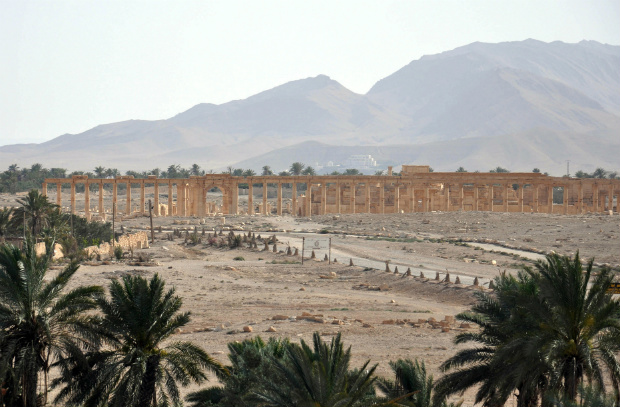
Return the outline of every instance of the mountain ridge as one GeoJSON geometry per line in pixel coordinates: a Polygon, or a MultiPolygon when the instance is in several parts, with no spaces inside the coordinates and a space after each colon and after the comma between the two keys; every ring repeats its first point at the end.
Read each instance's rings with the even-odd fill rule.
{"type": "MultiPolygon", "coordinates": [[[[589,41],[572,44],[530,40],[492,44],[477,42],[437,54],[421,57],[377,82],[366,94],[356,94],[328,76],[323,75],[291,81],[243,99],[220,104],[200,103],[167,119],[155,120],[133,120],[99,125],[80,134],[66,134],[40,144],[20,144],[0,147],[0,161],[25,165],[35,163],[83,170],[99,165],[127,170],[141,170],[170,164],[157,161],[168,159],[185,166],[197,161],[204,168],[217,169],[312,140],[317,142],[348,147],[354,152],[359,145],[379,146],[424,145],[431,165],[440,168],[446,163],[457,162],[463,153],[451,150],[444,157],[431,153],[431,146],[452,142],[467,148],[469,163],[475,156],[482,167],[485,154],[469,154],[478,142],[480,151],[504,139],[507,150],[515,149],[513,143],[519,141],[528,152],[546,148],[542,156],[549,157],[561,149],[551,143],[530,145],[533,128],[572,147],[563,153],[571,157],[592,157],[581,153],[570,141],[578,134],[591,141],[591,146],[579,144],[580,148],[593,149],[601,136],[620,130],[620,70],[620,47],[589,41]]],[[[602,139],[601,143],[615,152],[613,140],[602,139]]]]}

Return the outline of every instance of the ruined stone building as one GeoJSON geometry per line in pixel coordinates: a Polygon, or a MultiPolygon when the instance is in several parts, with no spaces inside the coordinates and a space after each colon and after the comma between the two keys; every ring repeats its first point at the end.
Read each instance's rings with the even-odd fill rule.
{"type": "Polygon", "coordinates": [[[148,212],[145,189],[150,188],[153,192],[153,210],[155,216],[205,216],[211,214],[288,214],[299,216],[344,213],[403,213],[441,211],[481,211],[574,214],[608,212],[617,213],[620,190],[620,179],[580,179],[565,177],[552,177],[537,173],[453,173],[429,172],[429,166],[403,166],[400,175],[393,175],[390,168],[387,175],[260,176],[240,177],[224,174],[210,174],[182,179],[161,179],[151,175],[146,179],[135,179],[130,176],[121,176],[114,179],[90,179],[86,176],[74,176],[69,179],[45,179],[42,192],[47,195],[49,185],[56,184],[56,203],[62,207],[62,189],[66,184],[71,190],[69,208],[74,213],[80,211],[88,218],[95,214],[103,218],[121,205],[123,215],[148,212]],[[86,184],[82,208],[76,208],[76,188],[77,184],[86,184]],[[105,184],[112,186],[111,201],[114,208],[104,206],[105,184]],[[209,200],[209,189],[218,188],[222,195],[219,204],[209,200]],[[125,190],[125,202],[119,202],[118,187],[122,184],[125,190]],[[270,187],[276,191],[271,200],[266,192],[270,187]],[[139,187],[139,198],[134,198],[132,192],[139,187]],[[247,199],[240,206],[240,196],[247,195],[247,199]],[[98,192],[90,192],[94,185],[98,185],[98,192]],[[260,198],[255,198],[255,190],[260,190],[260,198]],[[283,190],[291,197],[284,200],[283,190]],[[91,194],[97,195],[91,202],[91,194]]]}

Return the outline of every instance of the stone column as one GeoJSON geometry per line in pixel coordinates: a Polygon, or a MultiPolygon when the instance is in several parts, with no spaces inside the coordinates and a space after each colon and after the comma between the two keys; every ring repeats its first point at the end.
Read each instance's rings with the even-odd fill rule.
{"type": "Polygon", "coordinates": [[[533,187],[534,188],[533,195],[533,212],[538,213],[539,209],[539,186],[538,184],[534,184],[533,187]]]}
{"type": "Polygon", "coordinates": [[[475,184],[473,185],[474,191],[474,211],[479,211],[479,188],[477,184],[475,184]]]}
{"type": "Polygon", "coordinates": [[[42,187],[42,195],[47,197],[47,183],[45,182],[43,182],[42,187]]]}
{"type": "Polygon", "coordinates": [[[143,180],[140,185],[140,214],[144,214],[145,212],[145,181],[143,180]]]}
{"type": "MultiPolygon", "coordinates": [[[[615,193],[615,186],[612,182],[610,189],[611,187],[611,206],[610,210],[614,211],[613,210],[613,206],[615,193]]],[[[620,195],[616,200],[616,212],[620,212],[620,195]]]]}
{"type": "Polygon", "coordinates": [[[599,213],[599,187],[597,182],[596,181],[593,185],[592,189],[593,193],[593,212],[597,213],[598,211],[599,213]]]}
{"type": "Polygon", "coordinates": [[[445,211],[448,212],[449,212],[451,208],[451,203],[450,188],[450,184],[446,183],[444,183],[444,191],[445,211]]]}
{"type": "Polygon", "coordinates": [[[563,213],[565,216],[568,212],[569,188],[570,189],[568,184],[567,184],[563,186],[563,213]]]}
{"type": "Polygon", "coordinates": [[[525,184],[521,184],[519,185],[518,194],[518,204],[519,212],[523,213],[524,211],[524,192],[525,184]]]}
{"type": "Polygon", "coordinates": [[[307,184],[306,199],[306,216],[310,217],[312,214],[312,183],[308,182],[307,184]]]}
{"type": "Polygon", "coordinates": [[[460,183],[462,184],[459,184],[459,205],[460,211],[464,211],[464,184],[460,183]]]}
{"type": "Polygon", "coordinates": [[[61,197],[62,183],[57,183],[56,186],[57,186],[57,190],[56,205],[59,205],[57,206],[61,207],[61,197]]]}
{"type": "Polygon", "coordinates": [[[494,186],[491,182],[487,187],[488,193],[488,207],[490,212],[493,212],[494,208],[494,186]]]}
{"type": "Polygon", "coordinates": [[[415,188],[413,185],[409,184],[407,187],[408,191],[407,194],[409,201],[409,212],[411,213],[415,212],[415,208],[414,204],[415,200],[415,188]]]}
{"type": "Polygon", "coordinates": [[[238,183],[234,182],[231,187],[232,191],[232,209],[228,212],[235,215],[239,214],[239,190],[238,183]]]}
{"type": "Polygon", "coordinates": [[[356,211],[355,205],[356,201],[355,199],[356,193],[355,188],[356,190],[356,186],[355,183],[352,182],[350,183],[351,187],[351,194],[350,199],[351,213],[355,213],[356,211]]]}
{"type": "Polygon", "coordinates": [[[365,212],[370,213],[371,213],[371,198],[370,183],[367,181],[365,184],[365,212]]]}
{"type": "Polygon", "coordinates": [[[504,184],[503,187],[503,196],[502,194],[503,202],[503,212],[508,212],[508,190],[509,186],[508,184],[504,184]]]}
{"type": "Polygon", "coordinates": [[[177,183],[177,213],[181,216],[186,216],[186,192],[185,183],[184,181],[180,183],[177,183]]]}
{"type": "Polygon", "coordinates": [[[250,181],[250,183],[248,183],[248,213],[249,215],[253,215],[255,212],[254,213],[253,194],[253,185],[250,181]]]}
{"type": "Polygon", "coordinates": [[[113,187],[112,201],[113,209],[113,217],[116,213],[117,209],[117,196],[118,198],[117,189],[118,191],[117,186],[116,180],[114,180],[113,187]]]}
{"type": "Polygon", "coordinates": [[[263,186],[262,209],[262,214],[265,215],[267,214],[267,204],[268,188],[268,184],[265,182],[263,182],[263,186]]]}
{"type": "Polygon", "coordinates": [[[199,216],[200,212],[200,195],[199,186],[195,184],[194,183],[191,187],[192,195],[192,215],[195,216],[199,216]]]}
{"type": "MultiPolygon", "coordinates": [[[[173,196],[173,185],[172,180],[169,180],[168,185],[168,209],[167,216],[173,216],[173,203],[174,205],[173,196]]],[[[177,199],[178,201],[178,196],[177,199]]]]}
{"type": "Polygon", "coordinates": [[[102,181],[99,181],[98,207],[98,210],[99,214],[102,218],[102,220],[105,220],[104,203],[104,195],[103,197],[104,191],[104,186],[102,181]]]}
{"type": "Polygon", "coordinates": [[[553,184],[547,184],[548,195],[547,198],[548,209],[548,213],[553,213],[553,184]]]}
{"type": "Polygon", "coordinates": [[[76,209],[75,206],[75,199],[76,201],[75,192],[75,188],[76,186],[75,181],[72,180],[71,187],[71,193],[70,202],[71,210],[71,214],[75,214],[76,209]]]}
{"type": "Polygon", "coordinates": [[[85,218],[89,220],[91,219],[90,212],[90,195],[89,186],[88,182],[85,182],[84,203],[85,218]]]}
{"type": "Polygon", "coordinates": [[[131,213],[131,183],[129,180],[126,184],[126,211],[125,209],[126,215],[130,215],[131,213]]]}
{"type": "Polygon", "coordinates": [[[430,195],[428,186],[425,186],[424,198],[423,207],[423,212],[428,212],[429,210],[430,199],[430,195]]]}
{"type": "Polygon", "coordinates": [[[613,212],[614,190],[614,186],[613,181],[610,181],[609,190],[609,207],[608,209],[613,212]]]}
{"type": "Polygon", "coordinates": [[[325,214],[327,213],[327,186],[325,182],[322,182],[321,185],[320,189],[321,195],[320,214],[324,215],[325,214]]]}
{"type": "Polygon", "coordinates": [[[292,216],[297,216],[297,185],[294,181],[292,184],[292,208],[291,212],[292,216]]]}
{"type": "MultiPolygon", "coordinates": [[[[213,208],[209,202],[209,188],[205,187],[204,190],[205,190],[203,198],[204,198],[204,208],[205,216],[210,214],[212,209],[214,214],[218,213],[217,212],[217,208],[215,207],[215,203],[213,203],[213,208]]],[[[224,211],[224,207],[228,194],[224,193],[224,189],[222,189],[222,212],[224,211]]]]}
{"type": "Polygon", "coordinates": [[[158,180],[154,179],[154,209],[153,213],[155,216],[159,216],[160,214],[159,201],[159,185],[158,180]]]}
{"type": "Polygon", "coordinates": [[[280,217],[282,214],[282,183],[278,182],[277,185],[277,213],[280,217]]]}
{"type": "Polygon", "coordinates": [[[336,186],[336,203],[335,201],[336,207],[336,213],[340,214],[341,212],[341,185],[339,181],[337,181],[336,186]]]}
{"type": "Polygon", "coordinates": [[[580,179],[578,184],[577,211],[579,214],[583,214],[583,180],[580,179]]]}
{"type": "Polygon", "coordinates": [[[397,184],[395,184],[394,189],[394,207],[395,213],[400,213],[400,186],[397,184]]]}
{"type": "Polygon", "coordinates": [[[385,212],[385,182],[381,181],[379,186],[380,190],[379,191],[379,196],[380,204],[379,213],[384,214],[385,212]]]}
{"type": "MultiPolygon", "coordinates": [[[[196,187],[197,211],[197,216],[202,217],[206,215],[206,190],[204,185],[198,184],[196,187]]],[[[226,198],[222,190],[223,196],[222,207],[222,211],[225,212],[225,208],[226,204],[225,202],[226,198]]]]}

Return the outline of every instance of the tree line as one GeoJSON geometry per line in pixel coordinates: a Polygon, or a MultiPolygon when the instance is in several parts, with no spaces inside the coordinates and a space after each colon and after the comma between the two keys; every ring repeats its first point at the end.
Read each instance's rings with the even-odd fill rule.
{"type": "MultiPolygon", "coordinates": [[[[8,169],[0,174],[0,193],[12,193],[28,191],[34,188],[40,188],[45,178],[70,178],[75,175],[86,175],[90,178],[115,178],[123,174],[117,168],[106,168],[102,166],[97,166],[91,171],[76,171],[70,172],[62,168],[54,168],[48,169],[37,163],[28,168],[19,168],[17,164],[9,165],[8,169]]],[[[124,175],[130,175],[137,179],[145,179],[152,175],[162,178],[188,178],[192,176],[202,176],[216,173],[212,170],[204,170],[197,164],[192,164],[189,168],[184,168],[177,164],[173,164],[162,170],[158,167],[148,171],[126,171],[124,175]]],[[[287,170],[275,172],[267,165],[263,166],[260,174],[251,169],[236,168],[229,166],[222,173],[238,176],[250,177],[259,175],[266,176],[276,175],[281,176],[300,176],[304,175],[313,176],[318,174],[313,167],[300,162],[293,162],[287,170]]],[[[601,178],[614,179],[618,177],[618,172],[610,171],[598,167],[593,173],[587,173],[580,170],[575,173],[576,178],[601,178]]],[[[364,175],[357,169],[345,169],[341,171],[333,171],[328,175],[364,175]]],[[[491,173],[510,173],[508,169],[499,166],[490,170],[491,173]]],[[[84,192],[84,185],[80,184],[76,186],[76,192],[84,192]]],[[[462,165],[454,172],[468,172],[462,165]]],[[[386,171],[380,170],[373,175],[387,175],[386,171]]],[[[97,185],[91,185],[91,190],[96,192],[97,185]]],[[[532,172],[541,173],[540,169],[534,168],[532,172]]],[[[119,183],[118,188],[122,190],[125,186],[119,183]]],[[[392,173],[397,176],[401,174],[397,172],[392,173]]],[[[105,188],[112,188],[108,184],[105,188]]]]}
{"type": "Polygon", "coordinates": [[[187,396],[186,400],[191,407],[285,407],[390,406],[449,407],[448,398],[474,388],[477,403],[490,407],[503,406],[515,395],[518,407],[618,406],[620,397],[620,302],[608,293],[615,276],[609,267],[595,268],[593,259],[583,264],[578,253],[573,257],[550,254],[532,268],[526,267],[516,275],[501,274],[494,279],[495,291],[476,291],[474,304],[456,319],[478,325],[478,329],[458,334],[454,341],[462,347],[440,366],[444,374],[437,380],[428,374],[424,360],[398,359],[389,363],[393,376],[385,378],[374,375],[377,365],[368,360],[360,366],[351,366],[351,347],[346,347],[340,334],[325,344],[317,332],[310,342],[293,343],[286,339],[263,339],[259,337],[228,343],[228,364],[217,362],[200,346],[170,338],[190,322],[191,313],[181,311],[182,299],[156,274],[151,279],[129,275],[111,282],[107,288],[96,286],[68,287],[79,267],[78,258],[70,258],[56,275],[50,275],[52,248],[58,235],[36,211],[23,211],[28,229],[22,250],[10,244],[0,244],[0,406],[29,407],[47,405],[49,389],[58,390],[54,403],[88,407],[125,406],[133,407],[182,406],[180,388],[192,383],[203,384],[211,372],[221,384],[204,388],[187,396]],[[47,255],[36,256],[34,235],[46,242],[47,255]],[[59,372],[50,380],[51,369],[59,372]]]}
{"type": "Polygon", "coordinates": [[[33,188],[26,196],[17,200],[19,206],[15,208],[0,208],[0,243],[8,238],[24,238],[28,236],[36,238],[41,241],[52,238],[63,247],[63,253],[69,257],[79,257],[83,255],[82,249],[88,246],[109,242],[112,238],[112,225],[108,222],[90,221],[83,217],[62,212],[58,206],[50,202],[47,197],[41,194],[33,188]]]}

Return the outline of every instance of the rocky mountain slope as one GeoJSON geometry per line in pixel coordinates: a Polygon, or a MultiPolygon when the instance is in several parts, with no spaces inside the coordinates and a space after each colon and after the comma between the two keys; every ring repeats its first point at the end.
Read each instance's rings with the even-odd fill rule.
{"type": "Polygon", "coordinates": [[[87,170],[99,165],[127,169],[143,170],[175,163],[186,166],[196,162],[204,168],[217,170],[231,164],[258,169],[263,165],[286,168],[293,161],[313,162],[307,141],[340,147],[321,147],[318,157],[325,161],[333,150],[339,157],[371,150],[381,164],[426,163],[437,169],[451,169],[460,165],[482,170],[499,165],[525,171],[534,166],[554,171],[569,159],[579,168],[602,166],[618,169],[620,119],[620,47],[585,41],[575,44],[526,41],[494,44],[475,43],[436,55],[422,57],[376,83],[366,95],[355,94],[325,75],[290,82],[245,99],[219,105],[200,104],[167,120],[148,121],[134,120],[98,126],[81,134],[60,136],[44,143],[0,147],[0,162],[27,165],[37,162],[50,166],[87,170]],[[292,153],[295,149],[306,154],[294,159],[292,153]]]}

